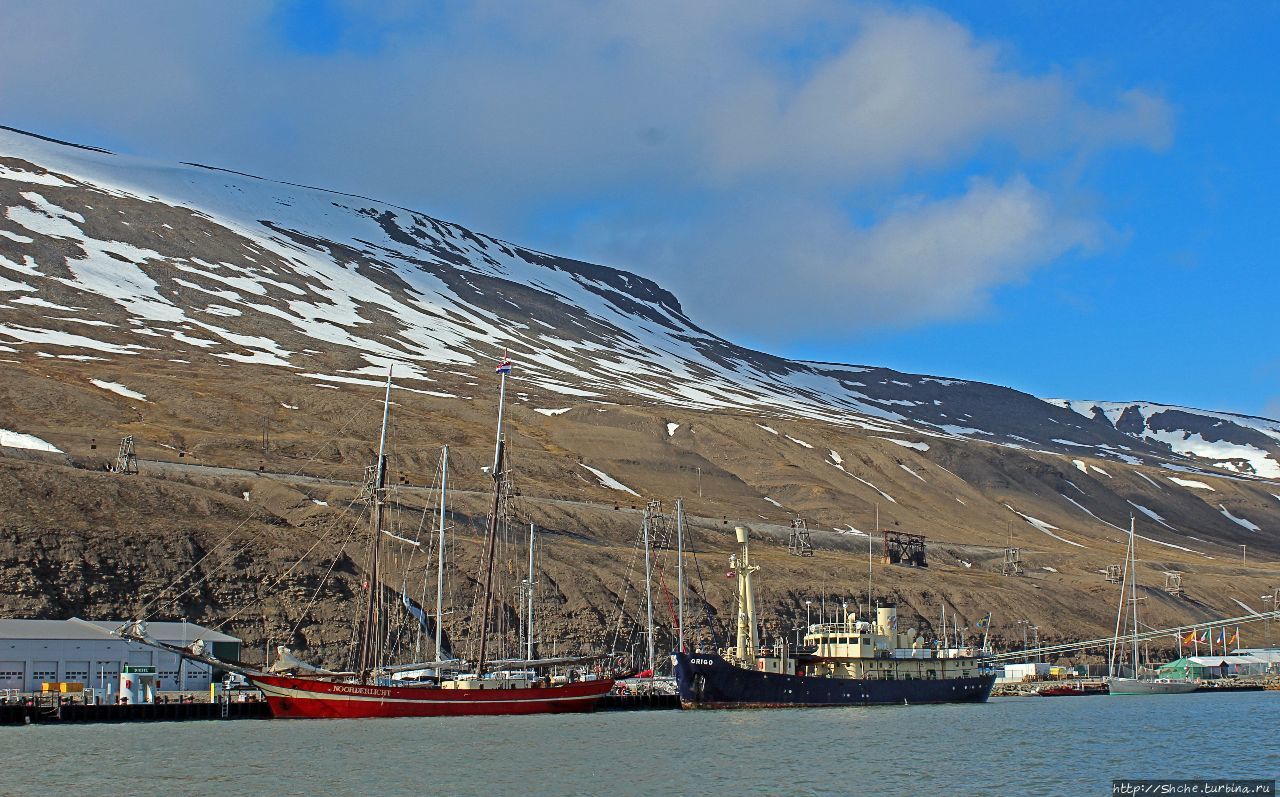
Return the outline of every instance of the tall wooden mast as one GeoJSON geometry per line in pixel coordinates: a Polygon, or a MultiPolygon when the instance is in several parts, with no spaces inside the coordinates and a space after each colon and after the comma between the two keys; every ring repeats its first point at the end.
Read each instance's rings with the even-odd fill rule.
{"type": "Polygon", "coordinates": [[[356,669],[362,682],[368,681],[372,673],[383,663],[385,638],[383,631],[383,596],[380,567],[380,553],[385,497],[386,457],[385,450],[389,413],[392,370],[389,366],[384,398],[384,406],[378,452],[372,483],[372,525],[367,570],[369,597],[360,636],[356,669]]]}
{"type": "Polygon", "coordinates": [[[512,367],[506,355],[496,369],[501,378],[494,462],[491,471],[493,482],[491,505],[485,542],[482,610],[476,672],[477,676],[483,676],[486,661],[488,628],[492,609],[492,587],[494,558],[498,528],[500,521],[505,461],[505,441],[503,437],[503,418],[505,398],[505,384],[512,367]]]}

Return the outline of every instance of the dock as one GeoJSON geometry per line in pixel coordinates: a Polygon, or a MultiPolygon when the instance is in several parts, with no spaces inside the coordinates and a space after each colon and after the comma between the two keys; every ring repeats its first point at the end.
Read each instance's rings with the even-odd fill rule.
{"type": "Polygon", "coordinates": [[[53,703],[37,701],[0,704],[0,726],[61,723],[103,723],[259,719],[267,719],[271,717],[267,702],[182,702],[129,704],[53,703]]]}

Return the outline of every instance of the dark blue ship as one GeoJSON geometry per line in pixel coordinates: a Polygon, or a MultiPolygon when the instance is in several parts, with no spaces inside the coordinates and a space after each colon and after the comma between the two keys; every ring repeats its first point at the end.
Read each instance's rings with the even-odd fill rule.
{"type": "Polygon", "coordinates": [[[784,640],[773,648],[758,646],[751,581],[757,568],[750,563],[746,528],[736,529],[740,550],[729,563],[740,581],[737,646],[720,652],[674,653],[674,671],[682,706],[689,708],[729,708],[927,704],[987,701],[997,676],[985,664],[981,652],[971,648],[930,645],[913,629],[899,633],[896,606],[878,606],[875,619],[860,619],[849,613],[842,622],[810,625],[802,648],[791,650],[784,640]]]}
{"type": "Polygon", "coordinates": [[[744,668],[732,663],[715,653],[678,653],[673,656],[676,679],[682,706],[686,708],[757,708],[774,707],[929,704],[987,701],[996,678],[994,673],[976,672],[972,674],[920,679],[916,678],[886,679],[851,678],[773,673],[744,668]]]}

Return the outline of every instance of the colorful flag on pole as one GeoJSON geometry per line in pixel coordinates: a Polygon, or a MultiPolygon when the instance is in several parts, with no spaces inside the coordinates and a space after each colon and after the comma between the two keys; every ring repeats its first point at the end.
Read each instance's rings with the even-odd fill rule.
{"type": "Polygon", "coordinates": [[[1209,639],[1208,640],[1209,633],[1207,629],[1206,631],[1202,633],[1200,637],[1197,641],[1203,643],[1208,643],[1209,639]]]}
{"type": "Polygon", "coordinates": [[[989,611],[986,615],[975,623],[975,627],[979,629],[985,629],[989,627],[991,620],[991,614],[989,611]]]}
{"type": "Polygon", "coordinates": [[[1196,640],[1196,634],[1194,630],[1191,630],[1182,640],[1182,644],[1193,644],[1196,640]]]}
{"type": "Polygon", "coordinates": [[[512,363],[505,355],[500,364],[496,367],[495,372],[501,374],[510,374],[512,370],[512,363]]]}
{"type": "Polygon", "coordinates": [[[1240,640],[1239,635],[1239,629],[1237,626],[1233,635],[1230,640],[1229,639],[1230,644],[1239,645],[1240,640]]]}
{"type": "Polygon", "coordinates": [[[1225,646],[1226,640],[1225,628],[1220,629],[1219,635],[1217,639],[1217,643],[1225,646]]]}

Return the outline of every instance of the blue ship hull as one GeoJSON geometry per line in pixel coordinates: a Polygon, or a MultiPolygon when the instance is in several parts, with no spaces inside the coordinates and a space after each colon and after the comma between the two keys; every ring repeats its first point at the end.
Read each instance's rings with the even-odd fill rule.
{"type": "Polygon", "coordinates": [[[972,677],[929,680],[836,679],[768,673],[740,668],[711,653],[675,653],[673,657],[681,704],[686,708],[814,707],[985,702],[990,695],[996,677],[994,673],[972,677]]]}

